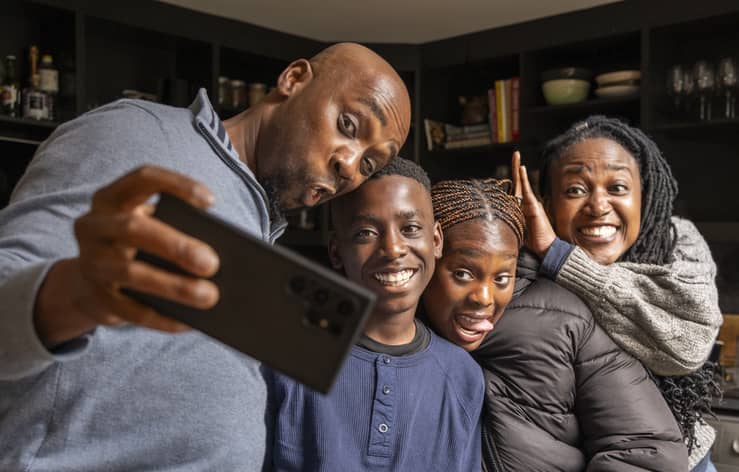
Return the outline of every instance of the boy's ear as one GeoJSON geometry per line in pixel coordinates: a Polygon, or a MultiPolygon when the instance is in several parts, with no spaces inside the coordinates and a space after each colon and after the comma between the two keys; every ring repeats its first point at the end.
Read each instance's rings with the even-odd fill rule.
{"type": "Polygon", "coordinates": [[[433,240],[434,244],[434,255],[436,259],[440,259],[442,255],[443,251],[443,233],[439,222],[435,220],[434,225],[434,236],[433,240]]]}
{"type": "Polygon", "coordinates": [[[276,88],[280,95],[287,97],[292,95],[313,79],[314,75],[310,62],[305,59],[298,59],[289,64],[283,71],[278,78],[276,88]]]}
{"type": "Polygon", "coordinates": [[[339,270],[343,268],[343,261],[342,261],[339,253],[338,246],[337,236],[335,231],[331,232],[328,244],[328,253],[331,264],[334,269],[339,270]]]}

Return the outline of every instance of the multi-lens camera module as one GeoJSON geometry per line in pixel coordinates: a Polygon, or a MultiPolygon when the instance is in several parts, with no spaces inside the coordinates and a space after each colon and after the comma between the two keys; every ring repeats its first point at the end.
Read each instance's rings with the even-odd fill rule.
{"type": "Polygon", "coordinates": [[[303,323],[308,326],[312,326],[326,331],[336,336],[340,336],[343,332],[346,318],[352,315],[356,310],[354,302],[326,286],[322,281],[302,276],[295,276],[289,279],[287,290],[289,294],[301,299],[305,308],[303,315],[303,323]]]}

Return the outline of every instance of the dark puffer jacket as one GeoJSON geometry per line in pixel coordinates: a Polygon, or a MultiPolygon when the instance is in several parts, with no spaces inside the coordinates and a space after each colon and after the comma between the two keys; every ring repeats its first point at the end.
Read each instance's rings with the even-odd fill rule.
{"type": "Polygon", "coordinates": [[[486,381],[483,445],[484,460],[487,471],[620,471],[644,470],[675,472],[688,471],[688,455],[678,426],[659,391],[642,364],[620,349],[596,323],[585,304],[569,291],[547,280],[535,278],[537,262],[524,258],[520,263],[517,291],[528,284],[523,293],[512,301],[492,333],[473,355],[484,368],[486,381]]]}

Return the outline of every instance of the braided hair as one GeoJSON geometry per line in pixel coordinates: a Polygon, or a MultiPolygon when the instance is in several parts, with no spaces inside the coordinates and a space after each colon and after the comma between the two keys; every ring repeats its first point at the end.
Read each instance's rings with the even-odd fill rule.
{"type": "Polygon", "coordinates": [[[676,241],[675,229],[671,220],[674,202],[678,191],[678,185],[672,174],[670,167],[655,143],[640,130],[616,119],[598,115],[575,124],[562,134],[548,143],[543,150],[541,176],[541,194],[548,197],[551,193],[551,179],[549,175],[552,162],[560,158],[573,145],[586,139],[603,138],[619,143],[636,161],[640,171],[642,194],[642,224],[637,239],[630,249],[620,258],[621,261],[662,265],[672,262],[672,256],[676,241]]]}
{"type": "Polygon", "coordinates": [[[432,200],[435,218],[440,224],[443,232],[450,227],[469,220],[480,218],[490,221],[500,219],[508,225],[516,236],[519,249],[523,243],[524,233],[524,216],[518,199],[510,194],[512,186],[510,180],[484,179],[486,180],[473,179],[469,180],[451,180],[438,182],[432,188],[432,200]]]}
{"type": "MultiPolygon", "coordinates": [[[[637,239],[628,251],[622,255],[619,261],[664,265],[672,262],[676,241],[676,231],[671,219],[678,186],[669,166],[655,143],[640,130],[616,119],[603,116],[592,116],[574,125],[546,145],[542,155],[540,189],[545,198],[551,196],[551,180],[550,171],[552,162],[561,158],[571,146],[586,139],[604,138],[620,144],[636,161],[640,172],[642,195],[642,222],[637,239]]],[[[715,364],[707,362],[700,370],[686,376],[656,377],[655,380],[678,423],[686,440],[689,451],[696,445],[694,433],[695,423],[705,414],[711,415],[710,406],[712,396],[721,394],[714,377],[715,364]]]]}

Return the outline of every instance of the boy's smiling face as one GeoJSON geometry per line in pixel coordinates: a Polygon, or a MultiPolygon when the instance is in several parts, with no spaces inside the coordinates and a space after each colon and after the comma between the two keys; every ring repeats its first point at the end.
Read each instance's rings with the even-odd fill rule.
{"type": "Polygon", "coordinates": [[[333,205],[333,215],[336,231],[329,244],[329,254],[334,268],[341,268],[349,279],[373,291],[378,296],[374,314],[393,315],[415,310],[420,297],[434,272],[435,260],[441,256],[442,238],[440,227],[434,221],[430,192],[420,183],[412,178],[396,175],[386,175],[381,177],[369,180],[353,192],[335,201],[333,205]]]}

